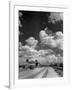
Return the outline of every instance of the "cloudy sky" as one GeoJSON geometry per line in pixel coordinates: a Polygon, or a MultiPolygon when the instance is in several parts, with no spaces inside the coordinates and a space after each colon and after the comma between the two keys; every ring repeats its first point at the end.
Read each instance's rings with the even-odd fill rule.
{"type": "MultiPolygon", "coordinates": [[[[57,12],[42,12],[26,11],[19,11],[19,55],[23,55],[23,57],[28,58],[29,56],[29,59],[34,59],[34,60],[36,59],[40,61],[40,62],[44,64],[45,63],[46,65],[49,61],[51,62],[55,61],[55,62],[59,61],[63,61],[62,57],[63,57],[62,53],[63,55],[63,13],[57,12]]],[[[22,62],[21,59],[20,62],[22,62]]],[[[24,60],[23,58],[22,60],[24,60]]]]}
{"type": "Polygon", "coordinates": [[[39,39],[39,35],[40,31],[45,29],[47,26],[48,30],[49,30],[53,32],[54,33],[58,31],[64,32],[63,31],[63,13],[57,12],[41,12],[27,11],[19,11],[19,32],[20,30],[19,34],[20,32],[19,40],[23,42],[24,44],[24,41],[30,37],[35,37],[32,39],[36,38],[34,39],[39,39]]]}

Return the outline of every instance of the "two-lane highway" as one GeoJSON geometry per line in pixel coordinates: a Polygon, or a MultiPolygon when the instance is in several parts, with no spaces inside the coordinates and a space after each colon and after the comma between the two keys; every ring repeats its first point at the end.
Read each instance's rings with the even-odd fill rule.
{"type": "Polygon", "coordinates": [[[59,76],[55,70],[51,67],[44,67],[40,68],[36,68],[33,70],[27,70],[19,72],[19,79],[25,79],[29,78],[27,79],[32,78],[46,78],[47,76],[47,78],[51,77],[49,78],[54,77],[59,77],[59,76]]]}

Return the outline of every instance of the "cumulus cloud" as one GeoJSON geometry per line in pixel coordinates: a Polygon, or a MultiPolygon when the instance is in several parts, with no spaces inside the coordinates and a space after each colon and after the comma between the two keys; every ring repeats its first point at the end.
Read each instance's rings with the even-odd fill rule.
{"type": "Polygon", "coordinates": [[[46,56],[54,53],[53,50],[49,49],[47,50],[39,50],[38,52],[39,56],[46,56]]]}
{"type": "Polygon", "coordinates": [[[58,49],[59,49],[63,50],[63,40],[61,39],[59,39],[55,41],[58,49]]]}
{"type": "Polygon", "coordinates": [[[56,32],[56,35],[57,39],[63,39],[63,35],[61,31],[57,31],[59,32],[56,32]]]}
{"type": "MultiPolygon", "coordinates": [[[[22,46],[22,53],[21,54],[24,58],[24,62],[27,58],[28,59],[32,61],[38,60],[38,62],[40,62],[42,64],[46,64],[46,65],[50,63],[56,63],[62,61],[62,59],[59,54],[58,57],[55,56],[53,50],[50,49],[46,50],[42,49],[38,51],[35,49],[27,45],[23,45],[25,46],[22,46]]],[[[23,60],[23,59],[22,58],[22,60],[23,60]]],[[[20,60],[20,62],[21,62],[21,61],[20,60]]]]}
{"type": "Polygon", "coordinates": [[[38,36],[40,36],[41,44],[47,45],[51,45],[55,47],[56,45],[55,46],[55,41],[53,40],[53,36],[49,36],[48,33],[47,35],[45,31],[40,31],[40,35],[38,36]]]}
{"type": "Polygon", "coordinates": [[[36,50],[31,47],[27,45],[25,45],[21,48],[25,51],[36,52],[38,51],[36,50]]]}
{"type": "Polygon", "coordinates": [[[30,37],[26,40],[25,40],[27,45],[33,48],[37,48],[36,47],[38,43],[38,40],[34,40],[36,39],[34,37],[30,37]]]}
{"type": "MultiPolygon", "coordinates": [[[[59,56],[55,56],[54,54],[55,54],[53,50],[48,48],[49,49],[43,50],[45,49],[36,50],[36,47],[38,43],[38,39],[37,41],[34,37],[29,37],[26,41],[25,39],[26,43],[23,47],[21,42],[20,41],[19,46],[21,48],[22,52],[21,51],[19,55],[22,55],[24,59],[24,61],[27,59],[32,60],[30,61],[34,60],[32,61],[38,60],[38,62],[40,62],[42,64],[54,63],[59,62],[58,60],[62,61],[61,60],[63,59],[59,56]]],[[[45,30],[41,30],[43,31],[40,31],[39,35],[41,44],[45,46],[47,46],[51,48],[57,48],[61,50],[64,48],[62,48],[63,46],[63,36],[62,32],[58,31],[59,32],[56,32],[55,36],[51,35],[48,35],[45,30]],[[57,37],[55,40],[54,37],[57,37]]]]}
{"type": "Polygon", "coordinates": [[[44,50],[42,49],[38,51],[35,49],[27,45],[23,45],[25,46],[22,46],[22,50],[24,51],[24,56],[26,53],[28,57],[29,56],[35,57],[48,55],[53,53],[53,50],[49,49],[48,50],[44,50]]]}
{"type": "Polygon", "coordinates": [[[44,38],[45,40],[48,36],[48,34],[46,34],[46,33],[43,29],[42,31],[40,31],[39,35],[41,42],[44,42],[44,38]]]}
{"type": "Polygon", "coordinates": [[[35,49],[38,43],[38,40],[34,40],[36,39],[33,37],[29,37],[26,41],[25,39],[26,43],[23,47],[21,44],[22,43],[19,43],[19,47],[23,48],[21,49],[22,51],[20,53],[20,57],[22,55],[25,59],[23,60],[29,59],[29,60],[34,58],[35,61],[35,59],[38,55],[38,51],[35,49]]]}
{"type": "Polygon", "coordinates": [[[39,37],[40,35],[41,44],[44,45],[54,48],[58,47],[56,48],[61,49],[63,49],[63,36],[62,32],[56,32],[56,35],[54,36],[49,36],[48,33],[47,35],[45,31],[40,31],[39,37]],[[54,37],[57,37],[55,40],[54,37]]]}
{"type": "Polygon", "coordinates": [[[46,43],[44,44],[46,44],[49,38],[48,34],[43,30],[41,31],[40,32],[39,36],[42,44],[46,43]]]}
{"type": "Polygon", "coordinates": [[[47,60],[46,60],[46,56],[53,54],[53,50],[49,49],[47,50],[42,49],[38,51],[35,49],[31,47],[29,45],[24,45],[24,46],[22,46],[22,53],[21,53],[23,55],[24,58],[35,61],[37,59],[39,62],[42,62],[43,61],[43,62],[47,62],[47,60]],[[44,58],[42,59],[42,58],[44,58]],[[41,60],[43,60],[41,61],[41,60]]]}
{"type": "Polygon", "coordinates": [[[34,58],[38,55],[38,51],[35,49],[27,45],[25,45],[22,47],[23,53],[25,58],[29,58],[29,59],[34,57],[34,58]]]}

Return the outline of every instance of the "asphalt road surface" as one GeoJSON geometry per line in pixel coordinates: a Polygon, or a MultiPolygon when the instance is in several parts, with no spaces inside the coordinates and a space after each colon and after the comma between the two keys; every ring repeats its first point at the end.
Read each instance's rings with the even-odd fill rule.
{"type": "Polygon", "coordinates": [[[36,68],[33,70],[27,70],[19,72],[19,79],[26,79],[39,78],[46,78],[59,77],[59,76],[55,70],[51,67],[43,67],[41,68],[36,68]]]}

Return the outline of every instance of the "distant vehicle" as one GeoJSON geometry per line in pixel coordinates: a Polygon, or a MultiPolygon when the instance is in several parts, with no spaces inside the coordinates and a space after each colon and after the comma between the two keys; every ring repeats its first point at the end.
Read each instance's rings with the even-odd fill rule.
{"type": "Polygon", "coordinates": [[[28,62],[28,67],[29,69],[33,69],[39,66],[39,62],[37,60],[33,61],[30,61],[26,60],[27,64],[28,62]]]}
{"type": "Polygon", "coordinates": [[[37,60],[33,61],[29,61],[28,58],[25,63],[24,64],[24,65],[18,67],[21,67],[25,69],[33,69],[39,66],[40,64],[37,60]]]}

